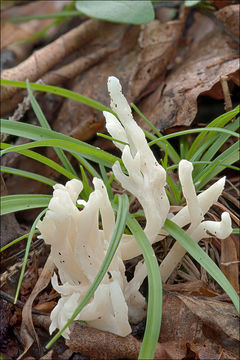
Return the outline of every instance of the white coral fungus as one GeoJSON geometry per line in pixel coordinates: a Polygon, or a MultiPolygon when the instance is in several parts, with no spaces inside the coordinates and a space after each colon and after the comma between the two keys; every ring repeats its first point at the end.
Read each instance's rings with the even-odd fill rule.
{"type": "MultiPolygon", "coordinates": [[[[100,179],[94,178],[93,182],[95,189],[90,196],[88,202],[78,201],[85,207],[80,211],[76,205],[76,200],[83,187],[81,181],[74,179],[67,182],[65,186],[58,184],[54,186],[53,197],[49,204],[49,208],[43,220],[38,222],[38,227],[45,242],[51,245],[51,255],[57,268],[62,285],[58,284],[56,273],[52,279],[52,284],[55,290],[62,295],[51,315],[50,334],[57,328],[61,329],[65,324],[81,301],[95,278],[104,258],[112,236],[115,223],[114,214],[104,184],[100,179]],[[102,219],[102,231],[99,227],[99,211],[102,219]]],[[[87,321],[90,326],[124,336],[128,335],[131,331],[128,319],[128,315],[135,321],[139,321],[145,316],[145,299],[136,288],[129,291],[125,274],[125,267],[119,252],[115,255],[106,275],[91,300],[80,313],[77,319],[87,321]],[[128,313],[127,301],[131,306],[136,306],[138,310],[137,314],[128,313]]],[[[67,339],[69,332],[69,328],[63,333],[67,339]]]]}
{"type": "MultiPolygon", "coordinates": [[[[143,131],[134,120],[131,111],[130,107],[122,93],[121,86],[118,79],[114,77],[109,77],[108,82],[108,88],[111,98],[111,108],[118,116],[119,120],[112,114],[108,112],[103,112],[106,119],[106,126],[112,137],[128,143],[130,145],[124,145],[115,141],[115,145],[122,151],[122,160],[128,172],[128,176],[124,174],[118,161],[112,167],[115,176],[124,188],[136,196],[144,210],[146,218],[146,226],[144,230],[150,242],[153,243],[161,229],[168,214],[170,206],[165,190],[166,178],[166,173],[163,167],[157,161],[149,147],[143,131]]],[[[129,238],[121,244],[122,255],[124,259],[129,259],[139,254],[135,241],[129,238]]]]}
{"type": "MultiPolygon", "coordinates": [[[[224,212],[219,222],[205,221],[204,216],[223,191],[225,178],[221,179],[200,194],[196,194],[192,176],[193,166],[188,160],[181,160],[179,164],[179,178],[187,205],[175,215],[169,214],[169,202],[165,191],[166,173],[162,166],[158,163],[148,145],[143,131],[133,119],[130,107],[122,93],[119,80],[111,76],[108,81],[108,88],[111,98],[111,108],[117,114],[118,120],[112,113],[104,112],[107,128],[112,137],[127,144],[115,142],[116,146],[122,151],[122,160],[127,171],[126,175],[117,161],[113,166],[113,173],[122,186],[136,197],[142,206],[146,217],[145,233],[151,243],[161,240],[167,235],[161,229],[168,215],[181,228],[189,224],[187,232],[196,242],[203,238],[214,236],[223,239],[230,235],[232,230],[230,217],[228,213],[224,212]]],[[[63,327],[83,298],[95,278],[106,253],[112,236],[115,223],[114,214],[106,189],[101,179],[93,178],[94,189],[87,202],[78,200],[79,204],[83,205],[83,209],[79,210],[76,205],[77,199],[83,187],[81,181],[75,179],[67,182],[65,186],[58,184],[54,186],[54,192],[44,219],[38,223],[38,227],[45,242],[51,245],[51,254],[57,267],[61,285],[59,285],[56,273],[52,279],[52,284],[61,297],[51,314],[51,320],[50,333],[63,327]],[[101,216],[102,228],[99,228],[99,212],[101,216]]],[[[128,321],[138,322],[145,316],[145,298],[139,293],[139,288],[147,274],[144,262],[140,262],[136,267],[133,279],[128,283],[125,276],[125,267],[123,260],[131,259],[141,253],[133,236],[129,235],[123,235],[118,249],[106,275],[90,301],[80,313],[76,319],[87,321],[90,326],[124,336],[132,332],[128,321]]],[[[185,254],[185,250],[176,242],[160,265],[162,280],[166,281],[185,254]]],[[[69,328],[62,334],[68,338],[69,328]]]]}

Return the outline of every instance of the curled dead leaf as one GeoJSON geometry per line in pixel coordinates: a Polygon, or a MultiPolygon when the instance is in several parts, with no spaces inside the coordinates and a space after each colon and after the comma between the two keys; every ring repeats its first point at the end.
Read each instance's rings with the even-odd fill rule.
{"type": "MultiPolygon", "coordinates": [[[[104,360],[112,360],[121,358],[132,359],[138,359],[138,355],[141,347],[141,342],[139,341],[131,335],[126,336],[128,337],[123,337],[107,332],[101,331],[97,329],[91,328],[82,322],[73,322],[71,328],[70,339],[66,341],[66,345],[74,352],[78,352],[83,355],[87,356],[91,359],[104,360]]],[[[158,344],[156,350],[154,359],[163,360],[171,359],[166,352],[162,344],[158,344]]]]}
{"type": "Polygon", "coordinates": [[[21,338],[24,344],[24,352],[19,356],[18,360],[22,359],[31,347],[35,340],[39,346],[39,341],[33,324],[32,315],[32,306],[33,302],[36,297],[48,284],[52,275],[54,269],[54,265],[50,254],[46,262],[39,278],[37,282],[34,287],[32,292],[24,306],[22,313],[22,321],[21,328],[20,332],[21,338]]]}
{"type": "MultiPolygon", "coordinates": [[[[197,99],[201,94],[205,94],[210,90],[220,81],[220,77],[229,75],[235,73],[239,67],[238,51],[231,46],[232,39],[225,33],[221,32],[216,26],[213,32],[209,26],[210,33],[206,33],[204,37],[199,37],[199,41],[193,42],[192,46],[185,47],[185,54],[182,54],[182,61],[174,67],[165,81],[165,87],[158,89],[140,103],[139,107],[146,117],[161,130],[174,126],[179,126],[183,125],[188,126],[192,123],[197,113],[197,99]],[[211,53],[211,57],[206,55],[211,53]]],[[[203,25],[198,27],[198,33],[205,26],[206,20],[201,20],[203,25]]],[[[189,33],[193,36],[190,27],[189,33]]]]}

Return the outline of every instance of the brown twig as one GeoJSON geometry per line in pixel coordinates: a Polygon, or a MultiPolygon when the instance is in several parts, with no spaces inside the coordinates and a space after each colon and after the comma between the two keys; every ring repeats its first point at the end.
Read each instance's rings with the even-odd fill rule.
{"type": "Polygon", "coordinates": [[[220,79],[221,84],[223,92],[225,104],[224,108],[226,112],[232,110],[232,103],[229,89],[228,82],[228,76],[221,76],[220,79]]]}
{"type": "Polygon", "coordinates": [[[47,73],[42,77],[42,81],[46,84],[53,85],[58,85],[75,77],[80,74],[87,69],[98,62],[108,54],[110,54],[113,50],[107,48],[101,48],[95,52],[79,58],[68,64],[59,68],[59,69],[51,71],[47,73]]]}
{"type": "MultiPolygon", "coordinates": [[[[21,81],[28,79],[31,81],[35,81],[38,79],[50,69],[71,53],[75,51],[82,45],[94,37],[98,32],[101,25],[101,21],[92,19],[83,23],[43,48],[37,51],[22,63],[15,67],[2,72],[2,79],[21,81]]],[[[1,101],[6,100],[13,96],[17,92],[17,88],[13,87],[2,87],[1,97],[1,101]]]]}

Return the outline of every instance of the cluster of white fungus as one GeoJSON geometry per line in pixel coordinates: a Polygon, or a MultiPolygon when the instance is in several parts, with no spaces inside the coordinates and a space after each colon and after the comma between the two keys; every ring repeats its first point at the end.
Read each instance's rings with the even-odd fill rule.
{"type": "MultiPolygon", "coordinates": [[[[110,77],[108,81],[108,88],[111,98],[111,108],[117,114],[118,120],[112,113],[104,112],[108,132],[123,143],[115,142],[116,146],[122,151],[122,160],[127,171],[127,176],[122,170],[118,161],[113,166],[113,172],[122,187],[134,195],[139,201],[144,211],[146,219],[145,233],[151,243],[161,240],[167,235],[159,235],[166,218],[171,215],[171,220],[181,227],[189,225],[187,233],[197,242],[203,238],[214,236],[224,240],[232,231],[230,215],[224,211],[220,222],[210,221],[204,221],[204,216],[223,191],[225,178],[221,179],[199,195],[196,194],[192,178],[193,165],[188,161],[183,159],[179,164],[179,177],[183,193],[186,200],[186,206],[173,216],[169,213],[170,205],[165,191],[166,173],[162,166],[158,163],[147,143],[144,133],[134,120],[132,116],[131,109],[122,93],[118,78],[110,77]]],[[[51,245],[51,255],[58,270],[61,286],[58,282],[57,275],[53,274],[52,285],[61,297],[51,314],[51,320],[50,333],[63,327],[85,295],[97,274],[108,248],[112,236],[115,223],[114,213],[102,180],[93,178],[94,189],[87,202],[77,199],[83,188],[81,181],[75,179],[67,182],[65,186],[58,184],[54,186],[53,196],[49,204],[49,208],[43,220],[37,225],[45,242],[51,245]],[[102,227],[99,229],[99,212],[101,216],[102,227]],[[81,204],[83,209],[77,208],[76,203],[81,204]]],[[[138,290],[147,274],[144,262],[140,262],[136,267],[133,279],[128,283],[125,274],[125,266],[123,261],[135,257],[141,253],[134,236],[129,235],[123,235],[120,244],[106,275],[90,301],[80,313],[76,319],[86,321],[90,326],[124,336],[128,335],[132,331],[129,322],[138,322],[145,317],[146,301],[138,290]]],[[[160,270],[163,282],[167,280],[185,254],[185,250],[176,242],[160,265],[160,270]]],[[[62,335],[67,338],[69,334],[69,328],[62,335]]]]}

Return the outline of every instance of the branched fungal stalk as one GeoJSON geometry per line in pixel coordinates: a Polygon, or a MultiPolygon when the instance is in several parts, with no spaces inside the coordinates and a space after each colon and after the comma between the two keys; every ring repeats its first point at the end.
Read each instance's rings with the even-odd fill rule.
{"type": "MultiPolygon", "coordinates": [[[[74,179],[67,182],[65,186],[58,184],[54,186],[54,192],[44,219],[38,223],[38,227],[45,242],[51,245],[51,255],[58,270],[61,286],[58,282],[57,275],[53,274],[52,285],[61,297],[51,314],[51,321],[50,332],[63,327],[83,298],[94,279],[106,254],[113,233],[115,222],[114,214],[103,180],[93,178],[94,190],[89,197],[88,201],[78,200],[78,204],[82,205],[83,209],[79,210],[76,205],[78,197],[83,188],[81,181],[74,179]],[[99,212],[101,216],[102,228],[99,228],[99,212]]],[[[165,191],[166,179],[166,173],[163,167],[156,160],[148,144],[143,131],[133,119],[131,109],[122,93],[119,80],[111,76],[108,80],[108,88],[111,98],[111,108],[117,114],[118,120],[112,113],[104,112],[107,128],[112,137],[125,143],[114,143],[122,151],[122,160],[128,174],[123,172],[119,163],[115,163],[112,168],[114,175],[121,185],[138,199],[144,211],[146,219],[146,225],[144,231],[151,244],[164,238],[167,234],[161,230],[169,213],[170,205],[165,191]],[[160,236],[160,232],[165,234],[160,236]]],[[[90,326],[124,336],[128,335],[132,331],[129,322],[139,322],[145,315],[145,299],[138,290],[147,274],[144,262],[140,262],[136,267],[133,279],[128,283],[125,274],[125,266],[123,261],[135,257],[141,253],[136,241],[132,235],[123,235],[118,249],[106,275],[90,301],[80,313],[76,319],[87,321],[90,326]]],[[[225,211],[219,222],[204,220],[205,214],[222,193],[226,178],[221,179],[197,196],[192,178],[193,165],[188,160],[181,160],[179,164],[179,178],[186,204],[174,217],[171,213],[171,220],[182,228],[189,224],[187,233],[197,242],[203,238],[215,236],[221,239],[226,238],[232,231],[230,215],[225,211]]],[[[180,244],[176,242],[160,265],[160,270],[163,282],[167,280],[186,252],[180,244]]],[[[67,338],[69,333],[68,329],[62,334],[67,338]]]]}

